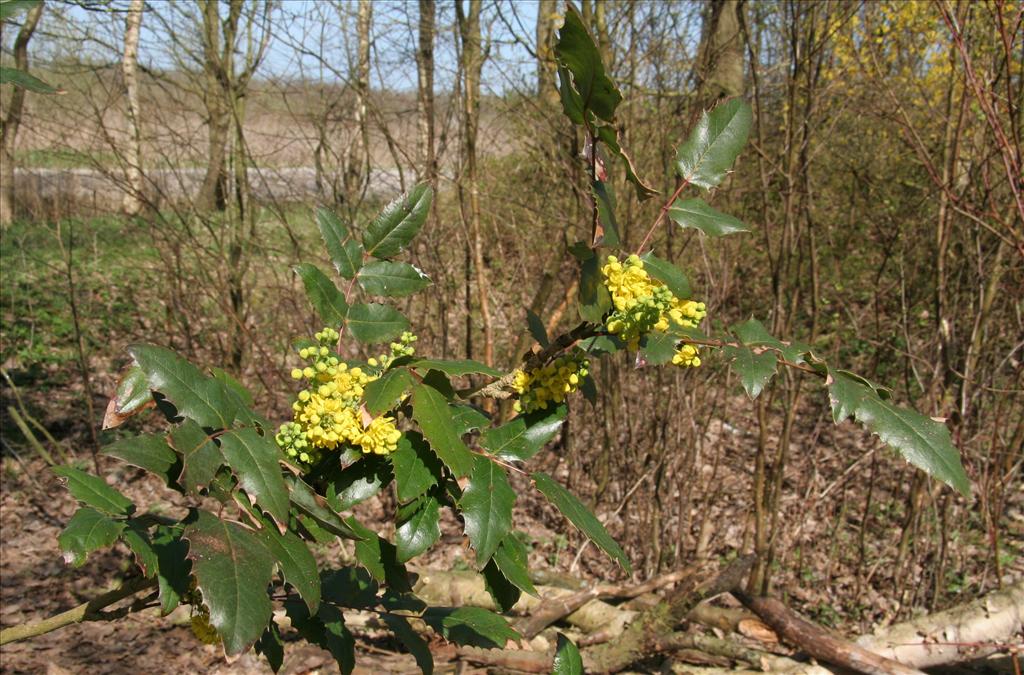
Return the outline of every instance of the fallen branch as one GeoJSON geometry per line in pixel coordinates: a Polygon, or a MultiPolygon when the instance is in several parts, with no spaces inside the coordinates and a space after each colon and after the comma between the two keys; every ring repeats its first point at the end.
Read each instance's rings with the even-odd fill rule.
{"type": "Polygon", "coordinates": [[[137,577],[126,582],[120,587],[67,611],[37,622],[22,624],[0,630],[0,645],[6,644],[42,635],[67,626],[86,621],[109,620],[121,617],[128,612],[120,612],[112,614],[104,614],[101,610],[142,591],[154,588],[157,584],[156,579],[148,579],[137,577]]]}
{"type": "Polygon", "coordinates": [[[759,616],[783,638],[794,644],[818,660],[871,675],[923,675],[921,671],[882,656],[829,634],[816,625],[804,619],[775,598],[752,596],[740,590],[731,590],[732,594],[744,605],[759,616]]]}
{"type": "Polygon", "coordinates": [[[858,645],[894,660],[920,668],[950,664],[981,658],[1006,649],[1008,643],[1019,642],[1024,626],[1024,581],[960,606],[885,628],[875,634],[857,639],[858,645]]]}

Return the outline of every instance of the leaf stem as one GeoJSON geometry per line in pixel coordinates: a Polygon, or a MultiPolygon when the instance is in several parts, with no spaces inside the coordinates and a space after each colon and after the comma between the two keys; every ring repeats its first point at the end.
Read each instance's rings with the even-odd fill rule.
{"type": "Polygon", "coordinates": [[[690,183],[688,179],[684,179],[680,184],[672,195],[661,208],[658,216],[646,234],[638,248],[635,254],[640,255],[654,232],[664,219],[673,202],[678,198],[681,193],[690,183]]]}

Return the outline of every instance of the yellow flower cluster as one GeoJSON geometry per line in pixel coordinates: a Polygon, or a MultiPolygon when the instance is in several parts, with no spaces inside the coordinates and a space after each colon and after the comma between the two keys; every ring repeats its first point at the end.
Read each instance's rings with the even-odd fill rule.
{"type": "MultiPolygon", "coordinates": [[[[606,264],[602,269],[605,285],[611,296],[614,310],[607,319],[606,326],[609,332],[619,336],[633,350],[637,349],[641,337],[652,331],[667,332],[673,323],[682,327],[696,327],[706,314],[705,303],[677,298],[661,281],[652,278],[644,268],[643,261],[636,255],[631,255],[621,263],[615,256],[609,256],[606,264]]],[[[672,363],[683,366],[700,366],[696,347],[685,345],[677,351],[672,363]]]]}
{"type": "Polygon", "coordinates": [[[562,403],[570,393],[577,391],[583,379],[589,372],[589,362],[582,351],[577,349],[573,352],[557,358],[541,368],[531,371],[515,370],[512,388],[520,395],[514,406],[515,411],[528,413],[540,409],[546,409],[549,405],[562,403]]]}
{"type": "Polygon", "coordinates": [[[334,356],[330,347],[339,337],[337,331],[327,328],[315,335],[318,345],[300,349],[298,354],[310,364],[292,371],[293,378],[309,380],[309,388],[300,392],[293,404],[294,420],[281,426],[275,440],[288,456],[310,466],[320,461],[324,450],[334,450],[340,445],[355,446],[367,454],[386,454],[394,451],[401,436],[392,417],[384,416],[371,418],[361,406],[365,386],[377,378],[379,372],[398,355],[411,355],[416,337],[410,334],[403,334],[401,343],[392,344],[392,354],[369,360],[367,364],[377,372],[367,372],[358,367],[350,367],[334,356]]]}

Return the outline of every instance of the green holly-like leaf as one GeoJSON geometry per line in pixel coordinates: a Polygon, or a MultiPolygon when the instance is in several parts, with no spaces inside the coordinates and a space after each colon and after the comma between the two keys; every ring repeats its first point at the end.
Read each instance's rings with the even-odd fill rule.
{"type": "Polygon", "coordinates": [[[234,396],[241,407],[253,406],[254,400],[251,392],[240,382],[233,376],[225,370],[214,366],[211,370],[213,378],[223,383],[228,392],[234,396]]]}
{"type": "Polygon", "coordinates": [[[220,449],[209,435],[197,424],[191,420],[187,420],[169,435],[171,446],[182,454],[182,470],[179,481],[190,493],[197,493],[201,487],[209,485],[213,480],[223,461],[220,449]]]}
{"type": "Polygon", "coordinates": [[[409,504],[399,507],[396,516],[396,525],[395,540],[397,552],[397,559],[401,562],[406,562],[428,550],[440,536],[440,504],[434,495],[428,494],[409,504]]]}
{"type": "Polygon", "coordinates": [[[346,279],[353,279],[362,267],[363,249],[361,244],[349,236],[348,230],[334,212],[326,208],[317,208],[316,217],[319,229],[329,255],[339,275],[346,279]]]}
{"type": "Polygon", "coordinates": [[[585,321],[597,324],[603,323],[604,316],[612,307],[611,299],[600,270],[604,262],[595,255],[581,261],[581,274],[578,295],[578,310],[581,318],[585,321]]]}
{"type": "Polygon", "coordinates": [[[361,538],[355,545],[356,558],[374,579],[399,593],[412,592],[406,567],[397,559],[397,550],[394,544],[384,539],[352,517],[345,520],[361,538]]]}
{"type": "Polygon", "coordinates": [[[66,561],[77,567],[83,565],[91,552],[114,544],[126,526],[123,521],[116,521],[94,509],[84,506],[76,512],[58,537],[58,543],[66,561]]]}
{"type": "Polygon", "coordinates": [[[167,484],[173,483],[180,471],[179,459],[170,447],[166,436],[157,434],[140,434],[142,435],[122,439],[103,448],[103,454],[111,456],[148,471],[164,479],[167,484]]]}
{"type": "Polygon", "coordinates": [[[315,612],[320,604],[321,593],[320,578],[317,563],[305,542],[291,531],[281,533],[269,523],[265,523],[259,534],[263,544],[276,560],[285,581],[295,588],[311,612],[315,612]]]}
{"type": "Polygon", "coordinates": [[[353,305],[349,310],[346,325],[354,337],[361,342],[369,344],[386,342],[396,338],[409,328],[408,320],[399,312],[391,306],[375,303],[353,305]]]}
{"type": "Polygon", "coordinates": [[[413,385],[413,377],[406,368],[396,368],[386,372],[377,379],[370,382],[364,389],[364,403],[368,412],[373,416],[377,416],[395,407],[403,394],[413,385]]]}
{"type": "Polygon", "coordinates": [[[658,194],[658,191],[646,184],[639,176],[631,158],[620,145],[620,131],[611,125],[597,127],[597,136],[611,151],[621,159],[626,171],[626,180],[633,184],[639,201],[643,202],[658,194]]]}
{"type": "Polygon", "coordinates": [[[432,197],[432,190],[428,184],[422,183],[415,186],[408,192],[400,196],[386,206],[368,227],[363,237],[363,243],[367,253],[379,259],[394,257],[405,249],[421,228],[429,214],[432,197]]]}
{"type": "Polygon", "coordinates": [[[494,600],[497,607],[503,612],[510,612],[521,596],[521,590],[505,577],[492,557],[485,566],[482,572],[485,584],[485,588],[494,600]]]}
{"type": "Polygon", "coordinates": [[[604,527],[583,503],[548,475],[542,472],[537,472],[531,476],[537,488],[556,508],[591,540],[621,566],[627,573],[631,573],[631,565],[625,554],[604,527]]]}
{"type": "Polygon", "coordinates": [[[455,377],[473,374],[482,374],[494,377],[501,377],[503,373],[485,364],[471,359],[457,360],[417,359],[406,365],[421,371],[435,370],[451,377],[455,377]]]}
{"type": "Polygon", "coordinates": [[[524,415],[520,415],[503,425],[495,428],[488,429],[481,435],[480,443],[494,454],[504,459],[524,461],[536,455],[560,430],[567,415],[567,408],[564,404],[556,407],[538,410],[524,415]]]}
{"type": "Polygon", "coordinates": [[[526,315],[528,328],[531,335],[538,343],[542,348],[546,348],[550,343],[546,328],[542,320],[531,310],[527,308],[526,315]]]}
{"type": "Polygon", "coordinates": [[[508,623],[504,618],[490,611],[477,607],[443,608],[430,607],[423,614],[423,620],[446,639],[460,646],[475,646],[483,648],[503,648],[508,640],[519,640],[520,636],[508,623]]]}
{"type": "Polygon", "coordinates": [[[118,491],[110,486],[101,478],[68,466],[53,468],[54,473],[66,480],[68,489],[77,500],[102,512],[114,516],[129,516],[135,509],[134,503],[118,491]]]}
{"type": "Polygon", "coordinates": [[[415,293],[427,287],[431,282],[430,278],[415,266],[404,262],[382,261],[377,261],[364,266],[359,272],[358,281],[362,289],[370,295],[389,297],[404,297],[415,293]]]}
{"type": "Polygon", "coordinates": [[[129,347],[129,352],[146,374],[150,388],[163,394],[175,407],[182,416],[193,420],[201,426],[218,429],[230,427],[236,416],[238,409],[230,397],[223,383],[205,375],[196,367],[170,350],[157,346],[137,344],[129,347]]]}
{"type": "Polygon", "coordinates": [[[749,230],[741,221],[734,217],[715,210],[700,198],[693,198],[687,200],[677,199],[671,206],[668,212],[669,218],[683,228],[691,228],[699,230],[708,236],[719,237],[739,232],[745,232],[749,230]]]}
{"type": "Polygon", "coordinates": [[[526,547],[514,531],[508,533],[502,541],[492,560],[506,579],[520,589],[536,597],[539,596],[529,576],[528,555],[526,547]]]}
{"type": "Polygon", "coordinates": [[[642,339],[640,353],[646,363],[652,365],[663,365],[670,362],[675,354],[678,338],[665,333],[653,332],[647,335],[642,339]]]}
{"type": "Polygon", "coordinates": [[[343,614],[336,607],[323,603],[317,612],[311,615],[305,605],[293,602],[285,602],[285,609],[293,625],[302,637],[331,653],[343,675],[347,675],[353,671],[355,664],[354,638],[345,626],[343,614]]]}
{"type": "Polygon", "coordinates": [[[437,484],[442,474],[442,464],[421,435],[415,432],[406,432],[398,442],[396,451],[388,455],[394,470],[398,498],[402,503],[415,499],[437,484]]]}
{"type": "Polygon", "coordinates": [[[220,436],[220,450],[227,463],[238,478],[240,487],[264,509],[280,525],[287,524],[289,507],[288,493],[278,462],[280,451],[273,442],[251,429],[229,431],[220,436]]]}
{"type": "Polygon", "coordinates": [[[600,181],[591,181],[591,190],[598,215],[599,230],[595,234],[595,239],[593,243],[596,246],[600,245],[610,247],[617,247],[620,242],[617,222],[615,216],[615,202],[614,191],[610,185],[600,181]]]}
{"type": "Polygon", "coordinates": [[[484,428],[490,425],[491,420],[486,414],[474,407],[469,405],[458,404],[451,406],[453,421],[457,431],[461,436],[471,431],[484,428]]]}
{"type": "Polygon", "coordinates": [[[255,533],[239,524],[222,520],[206,511],[199,510],[194,523],[186,527],[183,536],[188,542],[193,574],[205,605],[210,609],[210,621],[222,639],[225,652],[228,656],[240,654],[250,647],[261,635],[271,618],[273,608],[266,589],[273,575],[274,558],[255,533]]]}
{"type": "Polygon", "coordinates": [[[303,282],[307,296],[320,318],[322,325],[339,328],[345,324],[349,312],[349,308],[344,296],[334,283],[318,268],[312,264],[305,263],[295,266],[295,270],[303,282]]]}
{"type": "Polygon", "coordinates": [[[453,472],[458,477],[465,476],[473,470],[473,455],[462,441],[457,427],[453,419],[452,411],[444,397],[435,388],[420,384],[413,387],[412,402],[414,419],[419,425],[425,437],[436,454],[453,472]]]}
{"type": "Polygon", "coordinates": [[[154,577],[159,571],[159,560],[151,539],[146,529],[136,519],[130,519],[127,523],[127,527],[121,532],[121,537],[131,550],[134,556],[136,563],[143,572],[144,577],[149,578],[154,577]]]}
{"type": "Polygon", "coordinates": [[[641,256],[645,269],[651,277],[660,281],[678,298],[688,300],[691,296],[691,289],[687,277],[677,266],[670,262],[656,257],[653,253],[649,252],[641,256]]]}
{"type": "Polygon", "coordinates": [[[952,443],[949,432],[945,425],[913,410],[901,407],[881,398],[876,390],[839,371],[829,369],[829,394],[835,423],[852,417],[895,449],[909,462],[966,496],[970,494],[970,482],[961,464],[959,453],[952,443]]]}
{"type": "Polygon", "coordinates": [[[770,347],[780,352],[784,359],[793,363],[803,363],[805,355],[810,353],[811,349],[808,345],[797,341],[785,343],[776,338],[769,333],[762,323],[755,319],[751,318],[744,322],[735,324],[729,328],[744,345],[756,347],[761,346],[770,347]]]}
{"type": "Polygon", "coordinates": [[[366,455],[361,457],[351,465],[333,470],[327,480],[327,489],[326,498],[331,507],[337,511],[345,511],[373,496],[392,480],[392,471],[390,463],[384,457],[377,455],[366,455]]]}
{"type": "Polygon", "coordinates": [[[558,633],[556,651],[553,663],[552,675],[584,675],[582,659],[579,651],[575,644],[562,633],[558,633]]]}
{"type": "Polygon", "coordinates": [[[598,49],[594,41],[577,10],[570,4],[567,9],[563,26],[559,29],[557,42],[554,48],[555,55],[560,64],[572,74],[572,86],[579,96],[579,108],[591,111],[600,119],[609,122],[614,120],[616,108],[622,100],[622,96],[613,82],[607,75],[598,49]]]}
{"type": "Polygon", "coordinates": [[[383,614],[381,618],[395,636],[406,648],[414,658],[423,675],[432,675],[434,666],[431,652],[428,645],[413,628],[407,619],[401,615],[391,614],[383,614]]]}
{"type": "Polygon", "coordinates": [[[678,149],[676,157],[676,169],[679,176],[688,183],[707,189],[718,186],[731,168],[747,140],[752,122],[752,111],[747,103],[739,99],[733,99],[719,105],[709,112],[704,112],[688,139],[678,149]]]}
{"type": "Polygon", "coordinates": [[[255,651],[266,658],[269,666],[274,673],[278,673],[283,664],[284,656],[284,651],[283,640],[276,624],[271,622],[264,631],[260,639],[255,645],[255,651]]]}
{"type": "Polygon", "coordinates": [[[517,495],[510,486],[504,469],[487,457],[478,456],[468,484],[459,502],[459,506],[465,521],[465,529],[476,552],[478,564],[483,564],[490,559],[511,527],[512,519],[512,509],[517,495]]]}
{"type": "Polygon", "coordinates": [[[776,372],[778,358],[776,352],[770,351],[756,352],[750,348],[742,347],[727,346],[722,350],[731,360],[730,364],[732,369],[740,378],[745,391],[751,399],[756,399],[776,372]]]}
{"type": "Polygon", "coordinates": [[[191,580],[191,562],[187,559],[188,549],[187,543],[181,539],[181,526],[171,527],[161,525],[156,528],[151,540],[158,562],[157,578],[162,615],[167,615],[179,605],[180,598],[188,593],[191,580]]]}
{"type": "Polygon", "coordinates": [[[292,476],[286,476],[285,481],[290,491],[290,498],[292,503],[296,508],[314,521],[318,526],[339,537],[351,539],[358,539],[362,537],[339,514],[332,509],[326,500],[315,492],[312,488],[299,478],[292,476]]]}
{"type": "Polygon", "coordinates": [[[48,94],[53,94],[58,93],[58,89],[34,76],[24,71],[13,68],[5,67],[0,67],[0,85],[9,84],[37,93],[48,94]]]}

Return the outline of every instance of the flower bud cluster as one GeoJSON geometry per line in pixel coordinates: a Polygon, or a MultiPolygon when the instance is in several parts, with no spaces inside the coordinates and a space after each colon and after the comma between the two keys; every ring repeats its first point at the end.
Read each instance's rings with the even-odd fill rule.
{"type": "MultiPolygon", "coordinates": [[[[706,315],[705,303],[677,298],[663,283],[648,274],[640,257],[635,254],[620,262],[616,256],[609,256],[602,270],[605,285],[611,296],[614,309],[607,319],[606,326],[609,332],[620,337],[633,350],[637,349],[642,336],[653,331],[667,332],[673,323],[682,327],[696,327],[706,315]]],[[[673,363],[682,366],[700,366],[696,346],[682,345],[673,358],[673,363]]]]}
{"type": "MultiPolygon", "coordinates": [[[[382,416],[372,419],[362,406],[365,387],[379,376],[358,367],[350,367],[333,354],[332,346],[339,338],[339,333],[329,327],[315,335],[317,345],[299,349],[299,356],[307,361],[307,366],[292,370],[292,378],[308,380],[309,387],[299,392],[293,406],[294,420],[281,426],[275,440],[288,456],[303,464],[311,465],[320,461],[324,452],[346,445],[357,447],[365,454],[386,454],[394,451],[401,436],[392,417],[382,416]]],[[[382,355],[380,361],[371,358],[368,363],[371,368],[381,371],[395,357],[396,347],[392,344],[392,355],[382,355]]],[[[416,338],[408,333],[398,345],[399,350],[412,351],[410,345],[416,338]]]]}
{"type": "Polygon", "coordinates": [[[531,371],[515,370],[512,387],[520,396],[514,407],[517,412],[530,412],[563,402],[569,394],[578,390],[583,379],[589,373],[589,362],[582,350],[578,349],[559,357],[542,367],[531,371]]]}

